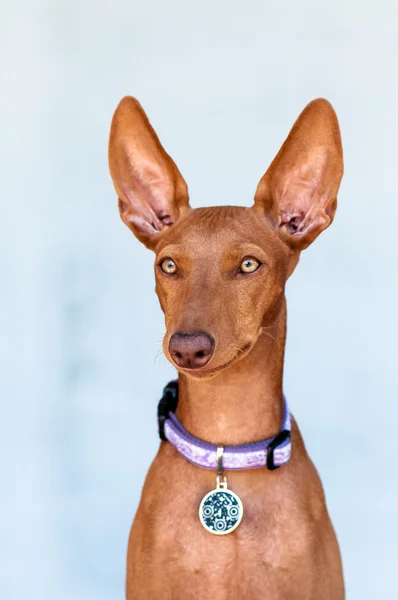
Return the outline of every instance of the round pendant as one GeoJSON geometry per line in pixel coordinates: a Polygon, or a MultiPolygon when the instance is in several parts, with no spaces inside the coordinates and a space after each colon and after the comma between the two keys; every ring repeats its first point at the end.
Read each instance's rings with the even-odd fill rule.
{"type": "Polygon", "coordinates": [[[200,504],[199,511],[199,517],[202,524],[205,529],[210,532],[217,535],[224,535],[230,533],[236,529],[242,520],[243,514],[243,505],[238,495],[228,489],[217,488],[205,495],[200,504]]]}

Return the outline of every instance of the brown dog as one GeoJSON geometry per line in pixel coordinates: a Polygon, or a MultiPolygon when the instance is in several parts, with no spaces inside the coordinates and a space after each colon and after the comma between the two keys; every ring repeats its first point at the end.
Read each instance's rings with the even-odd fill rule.
{"type": "MultiPolygon", "coordinates": [[[[194,436],[212,444],[239,445],[269,438],[279,431],[282,418],[282,382],[286,325],[285,284],[298,262],[300,253],[333,221],[343,169],[342,146],[337,118],[331,105],[321,98],[310,103],[301,114],[281,149],[259,183],[253,208],[227,206],[192,210],[189,206],[187,186],[173,160],[166,154],[138,101],[126,96],[118,106],[112,122],[109,151],[110,169],[118,196],[121,218],[137,238],[156,253],[156,288],[167,326],[163,345],[166,356],[179,370],[179,402],[177,414],[182,424],[194,436]]],[[[336,537],[328,515],[321,481],[306,451],[298,428],[293,420],[291,436],[292,452],[290,461],[276,472],[265,468],[227,473],[230,486],[244,500],[245,512],[241,525],[230,535],[216,536],[203,529],[198,518],[198,506],[203,496],[214,488],[215,474],[188,463],[169,443],[163,441],[149,471],[129,540],[127,572],[127,600],[178,600],[201,599],[224,600],[343,600],[344,590],[341,561],[336,537]]]]}

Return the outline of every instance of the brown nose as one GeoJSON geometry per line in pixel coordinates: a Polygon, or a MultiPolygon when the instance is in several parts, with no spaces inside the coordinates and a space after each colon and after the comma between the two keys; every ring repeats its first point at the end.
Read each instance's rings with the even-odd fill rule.
{"type": "Polygon", "coordinates": [[[214,341],[212,337],[203,332],[191,334],[177,333],[173,334],[169,342],[169,351],[172,358],[176,365],[182,368],[194,369],[205,366],[209,361],[213,354],[214,348],[214,341]]]}

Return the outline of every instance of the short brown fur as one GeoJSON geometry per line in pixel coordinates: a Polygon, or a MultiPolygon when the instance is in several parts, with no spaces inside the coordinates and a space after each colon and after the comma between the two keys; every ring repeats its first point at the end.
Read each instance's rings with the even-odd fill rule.
{"type": "MultiPolygon", "coordinates": [[[[312,102],[303,111],[278,154],[259,183],[253,208],[227,206],[192,210],[188,202],[188,189],[179,170],[163,149],[140,104],[128,96],[120,102],[112,122],[109,151],[110,169],[118,195],[121,217],[139,239],[156,253],[156,290],[167,322],[163,346],[166,356],[174,365],[175,357],[170,351],[172,335],[181,333],[187,336],[203,332],[215,340],[212,354],[203,366],[179,365],[179,419],[190,433],[211,443],[231,445],[254,442],[277,434],[282,420],[282,385],[286,322],[285,284],[298,262],[300,253],[333,221],[343,169],[342,149],[337,118],[331,105],[321,98],[312,102]],[[242,259],[253,256],[260,265],[253,273],[241,273],[242,259]],[[164,259],[172,259],[177,271],[170,275],[161,269],[164,259]]],[[[232,600],[305,600],[344,600],[344,589],[341,560],[336,537],[328,515],[320,479],[306,451],[298,426],[293,420],[291,461],[275,472],[262,469],[228,473],[229,486],[244,500],[245,516],[239,528],[228,536],[213,536],[202,528],[198,518],[199,501],[214,485],[214,475],[187,462],[166,442],[162,442],[148,474],[129,540],[126,591],[128,600],[186,600],[195,599],[232,600]]]]}

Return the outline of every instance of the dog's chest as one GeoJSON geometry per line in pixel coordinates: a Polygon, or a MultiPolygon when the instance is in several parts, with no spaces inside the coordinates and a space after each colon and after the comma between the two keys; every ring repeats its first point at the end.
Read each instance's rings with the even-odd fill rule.
{"type": "MultiPolygon", "coordinates": [[[[162,590],[161,598],[173,600],[210,597],[216,600],[240,600],[246,597],[252,600],[269,597],[274,599],[283,597],[296,598],[308,597],[306,586],[311,585],[301,577],[295,582],[294,572],[308,571],[312,555],[313,536],[307,519],[292,501],[293,495],[286,494],[283,489],[268,490],[257,485],[254,489],[246,486],[238,479],[235,483],[244,506],[244,516],[241,524],[233,533],[222,536],[213,535],[204,529],[199,521],[198,508],[203,495],[214,485],[214,475],[210,472],[204,485],[203,478],[197,478],[197,469],[178,469],[178,475],[170,465],[167,470],[160,469],[157,473],[150,474],[148,484],[153,489],[150,495],[145,493],[132,532],[131,543],[135,548],[129,561],[139,560],[146,573],[152,573],[159,591],[153,591],[153,598],[162,590]],[[157,493],[153,493],[155,488],[153,476],[157,481],[157,493]],[[165,590],[170,590],[170,597],[165,590]]],[[[152,585],[150,576],[146,581],[146,585],[152,585]]],[[[147,589],[146,600],[152,597],[147,589]]],[[[231,476],[231,490],[235,479],[231,476]]]]}
{"type": "Polygon", "coordinates": [[[246,509],[245,519],[236,531],[227,536],[215,536],[205,531],[193,513],[194,520],[189,518],[190,510],[184,502],[177,502],[172,508],[170,504],[150,537],[137,539],[137,555],[141,564],[136,573],[137,578],[144,571],[147,575],[142,585],[147,587],[144,599],[183,600],[211,598],[215,600],[241,600],[246,597],[250,600],[312,598],[309,593],[312,583],[301,575],[309,571],[309,558],[303,533],[301,541],[297,539],[297,531],[288,539],[283,532],[283,524],[275,525],[263,514],[257,514],[255,521],[250,518],[250,502],[246,509]]]}

